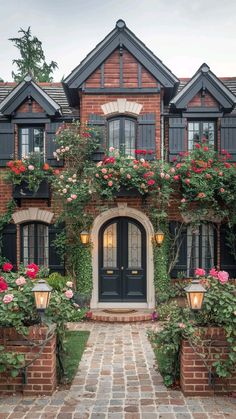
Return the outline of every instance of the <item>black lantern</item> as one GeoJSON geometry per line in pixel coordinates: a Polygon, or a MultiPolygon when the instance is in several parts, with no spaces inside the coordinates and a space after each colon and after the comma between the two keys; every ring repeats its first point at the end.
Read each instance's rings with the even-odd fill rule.
{"type": "Polygon", "coordinates": [[[161,246],[163,242],[165,235],[160,229],[155,233],[154,237],[157,245],[157,246],[161,246]]]}
{"type": "Polygon", "coordinates": [[[191,284],[187,287],[185,289],[187,296],[188,304],[190,308],[194,311],[198,311],[202,309],[203,302],[204,298],[204,294],[207,292],[205,288],[200,284],[198,280],[194,279],[191,284]]]}
{"type": "Polygon", "coordinates": [[[90,240],[90,235],[88,231],[84,230],[80,233],[80,239],[82,244],[84,245],[88,245],[90,240]]]}
{"type": "Polygon", "coordinates": [[[41,316],[42,315],[43,315],[49,304],[52,288],[47,283],[44,279],[40,279],[35,285],[32,289],[32,291],[34,294],[35,301],[36,307],[41,316]]]}

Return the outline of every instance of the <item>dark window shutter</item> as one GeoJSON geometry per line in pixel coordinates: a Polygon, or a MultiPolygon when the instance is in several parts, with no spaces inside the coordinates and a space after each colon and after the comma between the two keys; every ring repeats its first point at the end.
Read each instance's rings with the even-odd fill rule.
{"type": "Polygon", "coordinates": [[[222,151],[224,149],[232,155],[232,161],[236,161],[236,117],[230,117],[226,118],[222,118],[221,121],[221,145],[220,147],[222,151]]]}
{"type": "Polygon", "coordinates": [[[98,143],[98,146],[96,151],[94,152],[92,157],[93,161],[97,162],[103,159],[106,146],[105,131],[105,123],[106,121],[104,117],[97,114],[91,114],[90,113],[88,122],[89,126],[95,130],[94,135],[98,143]]]}
{"type": "Polygon", "coordinates": [[[49,225],[49,266],[50,272],[58,272],[64,275],[65,271],[64,264],[53,243],[56,238],[57,234],[61,232],[63,229],[63,225],[59,226],[51,225],[49,225]]]}
{"type": "MultiPolygon", "coordinates": [[[[179,273],[184,273],[184,275],[186,275],[187,269],[187,232],[186,228],[183,228],[180,236],[178,240],[177,247],[180,246],[179,249],[179,254],[178,258],[174,267],[170,273],[171,278],[177,278],[179,273]]],[[[169,228],[171,239],[175,237],[178,233],[178,231],[180,227],[180,223],[176,222],[177,221],[173,221],[169,223],[169,228]]]]}
{"type": "Polygon", "coordinates": [[[3,230],[1,234],[2,238],[1,251],[1,256],[5,258],[10,262],[12,263],[15,269],[16,269],[17,262],[16,243],[16,225],[14,224],[8,224],[3,230]]]}
{"type": "Polygon", "coordinates": [[[169,162],[173,161],[174,157],[178,156],[181,151],[182,153],[185,149],[185,129],[186,125],[185,120],[186,119],[177,117],[175,118],[169,118],[169,162]]]}
{"type": "Polygon", "coordinates": [[[6,163],[14,158],[14,125],[10,123],[5,122],[1,122],[3,123],[0,123],[0,166],[6,166],[6,163]]]}
{"type": "Polygon", "coordinates": [[[147,114],[140,115],[138,119],[138,126],[137,145],[137,149],[145,150],[149,150],[153,151],[153,154],[147,154],[144,159],[151,160],[155,159],[156,151],[155,124],[156,124],[155,115],[154,113],[145,113],[147,114]]]}
{"type": "Polygon", "coordinates": [[[50,166],[55,167],[60,167],[64,165],[64,164],[63,160],[57,161],[53,155],[53,151],[54,153],[58,147],[58,146],[55,140],[56,132],[60,125],[62,125],[62,122],[54,122],[46,125],[46,156],[47,162],[50,166]]]}
{"type": "MultiPolygon", "coordinates": [[[[222,224],[220,230],[220,269],[229,272],[230,277],[235,278],[236,278],[236,261],[232,253],[231,254],[232,246],[228,244],[227,234],[230,230],[226,224],[222,224]]],[[[234,247],[236,253],[236,227],[234,227],[234,228],[231,232],[234,237],[234,247]]]]}

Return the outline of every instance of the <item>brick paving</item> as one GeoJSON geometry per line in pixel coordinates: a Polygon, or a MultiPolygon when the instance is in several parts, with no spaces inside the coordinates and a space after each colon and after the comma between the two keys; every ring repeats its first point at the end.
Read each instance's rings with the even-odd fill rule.
{"type": "Polygon", "coordinates": [[[160,375],[155,369],[154,355],[146,334],[148,328],[157,327],[156,324],[146,323],[118,324],[98,323],[86,323],[73,324],[72,328],[78,330],[90,330],[90,335],[87,347],[82,358],[79,369],[69,390],[57,390],[52,397],[41,397],[35,398],[16,396],[0,398],[0,419],[136,419],[154,419],[158,418],[165,419],[236,419],[236,399],[227,397],[219,397],[203,398],[197,397],[187,398],[179,391],[167,390],[163,383],[160,375]]]}

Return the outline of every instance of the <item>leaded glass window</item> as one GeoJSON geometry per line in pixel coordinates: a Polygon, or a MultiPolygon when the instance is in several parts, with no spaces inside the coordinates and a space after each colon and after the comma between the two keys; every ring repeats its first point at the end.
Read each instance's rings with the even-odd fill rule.
{"type": "Polygon", "coordinates": [[[139,228],[134,224],[129,222],[128,225],[128,268],[141,268],[142,264],[141,257],[141,232],[139,228]]]}
{"type": "Polygon", "coordinates": [[[188,122],[188,150],[192,150],[194,148],[194,144],[197,143],[202,142],[202,140],[204,140],[209,144],[214,146],[215,142],[215,123],[212,121],[190,121],[192,122],[188,122]]]}
{"type": "Polygon", "coordinates": [[[43,157],[44,153],[44,128],[42,127],[36,127],[30,126],[32,127],[20,127],[19,130],[19,145],[21,157],[29,156],[27,155],[32,152],[41,154],[43,157]]]}
{"type": "Polygon", "coordinates": [[[103,267],[106,268],[113,268],[117,267],[117,223],[113,223],[108,226],[104,231],[103,236],[103,267]]]}
{"type": "Polygon", "coordinates": [[[22,231],[22,246],[21,250],[22,254],[22,262],[26,265],[31,263],[35,263],[39,265],[48,266],[49,262],[49,255],[48,232],[48,226],[38,223],[32,223],[23,226],[22,231]]]}
{"type": "Polygon", "coordinates": [[[119,150],[126,155],[130,156],[135,157],[136,141],[136,124],[135,120],[129,118],[122,117],[110,120],[108,123],[108,146],[119,150]]]}
{"type": "Polygon", "coordinates": [[[196,268],[202,268],[207,271],[214,266],[214,232],[212,224],[203,224],[197,227],[188,226],[187,231],[187,276],[193,276],[196,268]]]}

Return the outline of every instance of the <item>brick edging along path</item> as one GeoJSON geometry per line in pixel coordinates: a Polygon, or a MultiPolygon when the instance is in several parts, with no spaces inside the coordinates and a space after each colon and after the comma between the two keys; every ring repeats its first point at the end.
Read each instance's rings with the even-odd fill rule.
{"type": "Polygon", "coordinates": [[[123,419],[154,419],[158,418],[167,419],[196,419],[221,418],[235,419],[235,400],[227,397],[207,398],[185,398],[181,392],[168,390],[163,384],[160,374],[156,371],[154,355],[146,334],[148,328],[158,327],[158,323],[139,323],[125,324],[93,323],[85,322],[70,326],[75,330],[90,330],[91,333],[77,373],[70,389],[57,391],[50,397],[40,397],[36,398],[24,397],[9,397],[0,399],[0,419],[123,419]]]}

